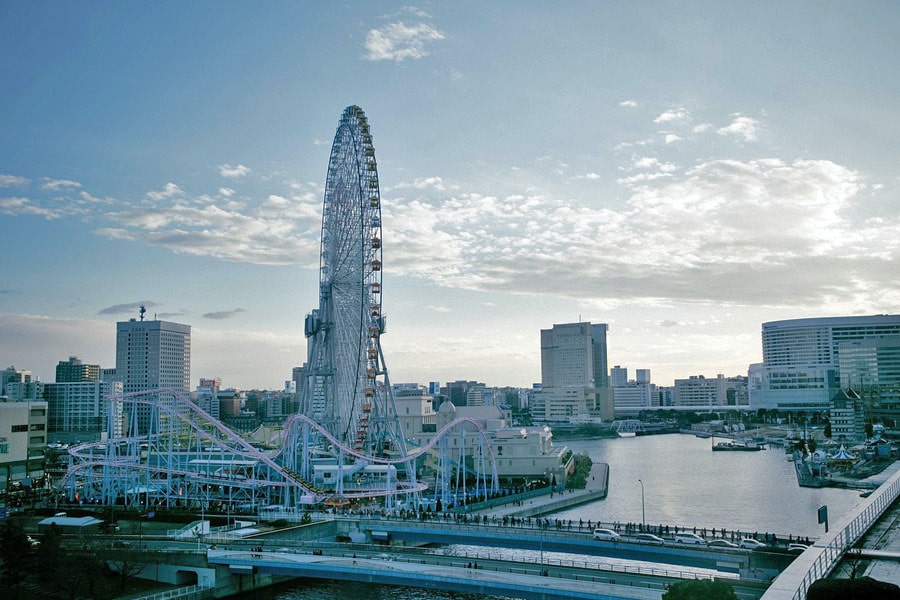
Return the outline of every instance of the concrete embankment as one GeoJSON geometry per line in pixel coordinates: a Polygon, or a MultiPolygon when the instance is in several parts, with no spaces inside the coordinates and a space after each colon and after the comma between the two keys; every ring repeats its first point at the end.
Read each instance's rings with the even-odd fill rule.
{"type": "Polygon", "coordinates": [[[586,488],[578,490],[567,490],[547,494],[517,503],[510,503],[481,510],[477,513],[496,516],[525,517],[539,516],[556,512],[602,499],[607,497],[609,477],[609,465],[605,463],[594,463],[587,478],[586,488]]]}

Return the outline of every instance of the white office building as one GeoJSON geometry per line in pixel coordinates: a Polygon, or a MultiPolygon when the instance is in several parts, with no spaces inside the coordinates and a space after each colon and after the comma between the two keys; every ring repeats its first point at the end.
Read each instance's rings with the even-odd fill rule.
{"type": "MultiPolygon", "coordinates": [[[[117,323],[116,365],[116,379],[122,383],[124,394],[163,388],[189,394],[190,388],[191,326],[167,321],[153,320],[132,320],[117,323]]],[[[146,433],[151,413],[147,405],[138,408],[136,424],[138,431],[128,431],[129,434],[146,433]]],[[[159,394],[159,404],[174,406],[174,397],[170,394],[159,394]]]]}
{"type": "Polygon", "coordinates": [[[794,411],[823,411],[830,408],[832,400],[840,389],[852,387],[853,381],[842,382],[840,371],[840,357],[842,348],[850,348],[847,344],[864,340],[900,337],[900,315],[874,315],[864,316],[796,319],[763,323],[762,328],[763,363],[750,365],[748,383],[750,407],[794,411]]]}
{"type": "Polygon", "coordinates": [[[535,422],[545,424],[579,422],[592,419],[612,419],[614,414],[612,392],[609,385],[607,347],[606,341],[608,329],[607,324],[593,324],[588,322],[556,324],[550,329],[541,329],[541,365],[542,381],[541,390],[533,395],[532,414],[535,422]]]}

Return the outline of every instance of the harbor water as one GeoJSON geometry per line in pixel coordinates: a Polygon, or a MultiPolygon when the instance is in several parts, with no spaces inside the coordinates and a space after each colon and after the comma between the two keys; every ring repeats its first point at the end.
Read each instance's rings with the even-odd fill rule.
{"type": "MultiPolygon", "coordinates": [[[[801,488],[797,483],[793,465],[779,447],[756,452],[712,452],[710,441],[681,433],[638,437],[554,442],[556,446],[567,446],[577,453],[585,453],[595,461],[610,464],[609,491],[605,499],[557,513],[548,518],[640,524],[644,511],[647,524],[734,530],[814,538],[824,532],[824,526],[817,523],[818,508],[827,504],[830,521],[834,523],[861,501],[858,491],[832,488],[801,488]]],[[[441,591],[351,583],[301,580],[243,595],[240,599],[279,600],[332,600],[337,597],[343,600],[472,600],[483,597],[441,591]]]]}

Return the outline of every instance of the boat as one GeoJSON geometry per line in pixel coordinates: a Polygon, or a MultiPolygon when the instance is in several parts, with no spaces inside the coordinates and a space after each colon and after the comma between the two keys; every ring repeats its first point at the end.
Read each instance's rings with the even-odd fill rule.
{"type": "Polygon", "coordinates": [[[763,449],[763,447],[752,441],[744,443],[726,442],[719,442],[712,446],[712,451],[758,451],[763,449]]]}

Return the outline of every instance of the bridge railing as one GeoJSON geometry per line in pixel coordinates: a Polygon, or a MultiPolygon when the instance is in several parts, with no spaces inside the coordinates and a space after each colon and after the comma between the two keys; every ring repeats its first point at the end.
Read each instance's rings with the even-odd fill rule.
{"type": "Polygon", "coordinates": [[[788,585],[795,590],[790,600],[805,600],[808,589],[813,582],[829,575],[842,558],[845,552],[857,542],[894,502],[900,495],[900,471],[898,471],[873,493],[852,517],[848,517],[832,532],[823,536],[778,577],[763,597],[764,600],[774,600],[787,597],[788,585]],[[805,568],[805,572],[796,571],[805,568]],[[810,560],[805,558],[811,554],[810,560]]]}

